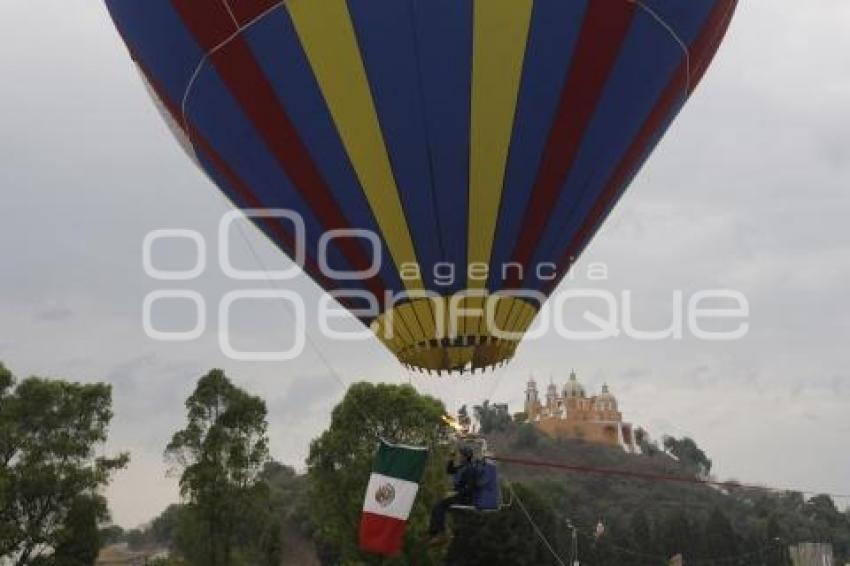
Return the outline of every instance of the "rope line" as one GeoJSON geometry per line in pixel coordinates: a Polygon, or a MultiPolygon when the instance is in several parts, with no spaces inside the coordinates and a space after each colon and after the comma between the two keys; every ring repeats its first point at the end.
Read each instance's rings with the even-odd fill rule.
{"type": "Polygon", "coordinates": [[[517,502],[519,507],[532,527],[538,537],[550,553],[560,566],[567,566],[563,560],[553,547],[545,535],[536,523],[530,514],[519,496],[514,489],[512,483],[508,481],[507,484],[513,499],[517,502]]]}
{"type": "Polygon", "coordinates": [[[626,0],[634,3],[639,6],[642,10],[648,14],[672,36],[673,40],[676,42],[683,52],[685,58],[686,68],[686,83],[685,94],[689,93],[691,86],[691,56],[689,47],[676,30],[653,9],[647,5],[643,0],[626,0]]]}
{"type": "MultiPolygon", "coordinates": [[[[715,558],[687,558],[687,564],[712,564],[725,563],[731,561],[737,561],[743,558],[759,555],[763,556],[767,553],[778,550],[775,540],[770,542],[773,543],[766,546],[762,546],[755,550],[735,555],[731,555],[715,558]]],[[[638,557],[646,558],[666,562],[671,557],[646,553],[606,542],[607,547],[619,553],[629,554],[638,557]]],[[[576,532],[593,544],[599,542],[599,538],[579,528],[575,528],[576,532]]]]}
{"type": "Polygon", "coordinates": [[[271,13],[284,6],[283,1],[276,3],[247,23],[240,27],[226,0],[225,5],[232,18],[236,28],[235,32],[204,54],[197,64],[186,86],[181,104],[181,109],[183,125],[191,144],[194,147],[189,126],[187,109],[190,96],[197,80],[200,74],[212,56],[230,43],[250,28],[267,17],[271,13]]]}
{"type": "Polygon", "coordinates": [[[809,491],[787,488],[770,487],[752,484],[746,484],[735,481],[723,481],[671,475],[657,474],[616,469],[564,464],[548,461],[502,456],[488,456],[488,459],[498,462],[530,467],[558,469],[569,472],[613,476],[627,477],[652,481],[663,481],[690,484],[707,485],[729,489],[737,488],[790,493],[800,493],[806,495],[828,495],[834,498],[845,499],[850,499],[850,494],[842,494],[814,491],[809,491]]]}

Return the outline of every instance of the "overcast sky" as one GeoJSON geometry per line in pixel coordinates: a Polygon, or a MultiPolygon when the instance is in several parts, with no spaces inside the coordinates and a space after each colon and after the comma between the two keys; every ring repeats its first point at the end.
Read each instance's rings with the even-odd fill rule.
{"type": "MultiPolygon", "coordinates": [[[[552,334],[524,345],[513,363],[492,375],[450,381],[413,377],[418,389],[441,396],[451,408],[488,397],[520,409],[527,376],[564,381],[572,367],[592,391],[607,382],[618,397],[626,419],[647,428],[654,436],[691,434],[714,460],[719,477],[850,494],[850,228],[850,1],[743,0],[727,40],[703,84],[578,265],[580,275],[589,262],[605,262],[610,276],[601,286],[616,293],[630,289],[636,299],[635,324],[650,329],[669,324],[672,294],[710,288],[734,288],[747,296],[751,310],[749,335],[734,343],[711,343],[687,337],[680,341],[647,342],[621,338],[598,342],[567,342],[552,334]]],[[[141,242],[152,228],[190,228],[215,241],[216,222],[228,208],[223,199],[179,149],[151,103],[101,3],[95,0],[4,0],[0,8],[0,178],[0,359],[20,377],[33,374],[85,381],[108,380],[114,387],[115,416],[108,450],[130,450],[133,461],[108,490],[115,521],[129,527],[150,519],[178,497],[176,479],[167,477],[161,451],[185,418],[183,403],[198,377],[211,367],[223,367],[238,384],[268,400],[272,455],[300,468],[311,440],[327,425],[329,410],[344,392],[337,379],[406,382],[409,377],[375,341],[345,345],[314,335],[332,369],[311,351],[290,363],[236,363],[220,354],[214,325],[215,305],[225,291],[235,288],[219,274],[214,262],[196,282],[162,284],[144,276],[141,242]],[[195,342],[174,344],[154,342],[142,332],[142,303],[147,292],[164,287],[199,290],[208,301],[211,329],[195,342]]],[[[250,349],[286,342],[290,322],[282,309],[267,308],[240,312],[235,321],[239,346],[250,349]]],[[[191,245],[157,248],[157,264],[175,268],[192,264],[191,245]]],[[[160,323],[171,329],[192,325],[190,311],[175,307],[160,323]]],[[[304,277],[290,286],[316,302],[320,291],[304,277]]],[[[272,262],[276,254],[258,237],[257,250],[272,262]]],[[[234,256],[246,258],[243,267],[255,268],[238,242],[234,256]]],[[[588,286],[580,277],[561,289],[588,286]]]]}

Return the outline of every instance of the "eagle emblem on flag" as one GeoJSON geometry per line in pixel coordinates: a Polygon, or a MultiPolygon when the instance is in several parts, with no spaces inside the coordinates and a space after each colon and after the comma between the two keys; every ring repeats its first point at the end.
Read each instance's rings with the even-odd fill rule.
{"type": "Polygon", "coordinates": [[[377,489],[375,493],[375,500],[380,506],[385,508],[392,504],[395,498],[395,488],[391,484],[387,483],[377,489]]]}

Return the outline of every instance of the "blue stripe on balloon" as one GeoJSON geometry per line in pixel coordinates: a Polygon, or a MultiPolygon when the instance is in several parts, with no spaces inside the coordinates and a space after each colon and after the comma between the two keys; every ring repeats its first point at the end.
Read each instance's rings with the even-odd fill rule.
{"type": "MultiPolygon", "coordinates": [[[[585,135],[574,165],[562,191],[545,232],[536,249],[527,281],[530,288],[537,289],[544,287],[547,282],[539,279],[535,267],[545,262],[557,263],[620,161],[682,62],[684,55],[681,47],[653,17],[643,10],[639,10],[622,50],[621,55],[609,79],[592,122],[585,135]]],[[[687,13],[679,12],[682,34],[691,31],[691,36],[683,35],[685,41],[692,38],[710,8],[695,3],[687,13]],[[683,15],[688,15],[690,26],[684,26],[683,15]]]]}
{"type": "MultiPolygon", "coordinates": [[[[382,235],[340,138],[334,122],[288,13],[284,10],[277,10],[247,30],[245,37],[254,55],[305,145],[339,206],[351,226],[382,235]]],[[[388,247],[381,237],[380,264],[380,277],[389,290],[400,291],[403,287],[388,247]]]]}
{"type": "Polygon", "coordinates": [[[690,0],[686,3],[679,0],[642,0],[642,4],[653,12],[678,35],[687,46],[694,41],[706,22],[709,15],[718,3],[718,0],[690,0]]]}
{"type": "Polygon", "coordinates": [[[488,288],[493,291],[503,289],[502,266],[509,261],[519,238],[531,192],[537,176],[541,159],[559,103],[561,92],[581,28],[587,0],[535,0],[515,122],[491,261],[491,271],[488,288]]]}
{"type": "MultiPolygon", "coordinates": [[[[412,0],[414,15],[414,33],[417,42],[425,113],[427,141],[430,149],[437,223],[433,228],[440,233],[444,254],[443,261],[450,263],[455,267],[455,277],[452,285],[441,286],[434,289],[443,294],[454,292],[465,288],[466,278],[464,271],[467,261],[471,79],[472,67],[472,0],[412,0]]],[[[384,2],[371,4],[383,7],[384,2]]]]}
{"type": "MultiPolygon", "coordinates": [[[[250,208],[250,204],[244,201],[237,190],[231,185],[224,174],[218,170],[213,161],[202,149],[196,149],[196,155],[201,165],[216,185],[229,199],[235,207],[242,209],[250,208]]],[[[291,257],[294,251],[283,245],[269,228],[265,222],[257,221],[254,225],[272,242],[291,257]]],[[[358,316],[357,319],[366,326],[370,325],[375,318],[370,316],[358,316]]],[[[368,305],[352,298],[350,304],[362,307],[363,313],[368,309],[368,305]]],[[[316,282],[318,274],[309,270],[310,277],[316,282]]],[[[339,284],[338,288],[342,289],[355,287],[339,284]]]]}
{"type": "MultiPolygon", "coordinates": [[[[195,79],[187,108],[188,118],[204,137],[254,193],[260,202],[267,208],[289,208],[302,214],[306,225],[308,254],[317,258],[318,239],[325,230],[306,205],[233,98],[211,64],[206,64],[195,79]]],[[[123,0],[110,3],[110,11],[142,65],[176,105],[180,107],[187,86],[203,56],[203,52],[184,26],[182,21],[169,2],[160,0],[129,1],[123,0]]],[[[335,245],[328,249],[328,264],[335,269],[350,270],[350,265],[335,245]]],[[[238,201],[236,194],[224,184],[222,189],[231,201],[238,201]]],[[[201,162],[208,174],[215,178],[215,172],[207,162],[201,162]]],[[[345,287],[358,288],[363,286],[356,282],[345,287]]]]}
{"type": "MultiPolygon", "coordinates": [[[[306,241],[308,254],[318,258],[318,240],[324,232],[324,227],[295,188],[292,182],[273,157],[262,139],[220,78],[213,66],[206,66],[197,77],[187,109],[190,120],[220,155],[253,192],[264,208],[283,208],[292,210],[300,214],[306,226],[306,241]]],[[[351,270],[350,265],[336,246],[328,247],[327,261],[330,267],[341,270],[351,270]]],[[[231,193],[225,191],[230,198],[231,193]]]]}
{"type": "Polygon", "coordinates": [[[443,260],[434,195],[433,178],[431,173],[420,77],[418,72],[416,38],[413,32],[413,7],[410,0],[398,0],[382,3],[380,9],[375,9],[375,0],[348,0],[349,8],[396,181],[426,287],[435,288],[434,265],[443,260]]]}
{"type": "Polygon", "coordinates": [[[158,83],[179,106],[191,77],[203,55],[201,48],[189,35],[179,16],[173,9],[168,0],[107,0],[107,7],[114,21],[133,53],[140,61],[143,67],[150,71],[158,83]]]}

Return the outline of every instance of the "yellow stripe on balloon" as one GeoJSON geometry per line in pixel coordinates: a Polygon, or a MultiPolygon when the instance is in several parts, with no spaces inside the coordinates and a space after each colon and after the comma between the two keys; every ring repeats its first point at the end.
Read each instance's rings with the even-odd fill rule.
{"type": "MultiPolygon", "coordinates": [[[[468,262],[489,264],[492,250],[516,108],[534,0],[475,0],[474,11],[470,168],[468,240],[468,262]]],[[[471,290],[485,287],[486,279],[469,277],[468,286],[471,290]]]]}
{"type": "MultiPolygon", "coordinates": [[[[489,265],[500,206],[506,168],[534,0],[474,0],[471,124],[468,227],[468,263],[489,265]]],[[[484,332],[484,317],[470,316],[464,323],[469,334],[484,332]]],[[[469,276],[467,284],[468,289],[483,289],[487,278],[469,276]]],[[[477,309],[482,306],[480,299],[467,299],[466,308],[477,309]]]]}
{"type": "MultiPolygon", "coordinates": [[[[415,250],[400,198],[350,14],[345,0],[285,0],[286,6],[346,150],[397,268],[405,264],[418,264],[415,250]]],[[[409,277],[404,282],[408,290],[414,291],[423,289],[421,278],[409,277]]]]}

